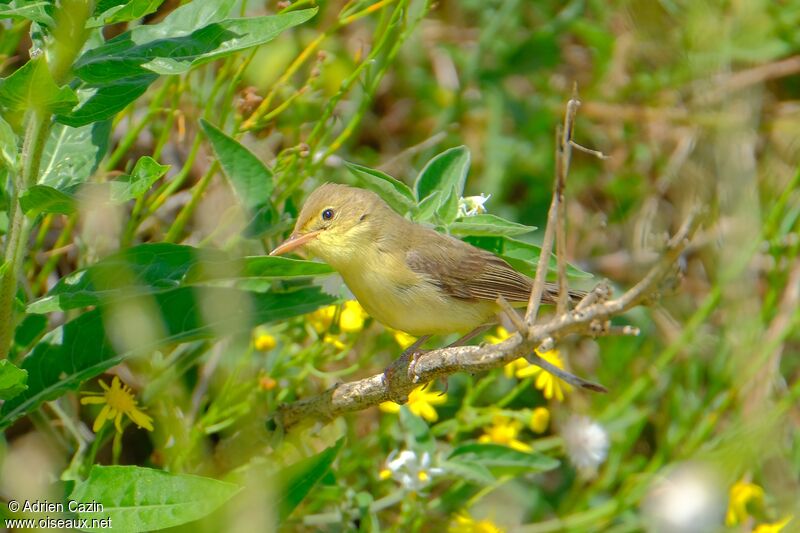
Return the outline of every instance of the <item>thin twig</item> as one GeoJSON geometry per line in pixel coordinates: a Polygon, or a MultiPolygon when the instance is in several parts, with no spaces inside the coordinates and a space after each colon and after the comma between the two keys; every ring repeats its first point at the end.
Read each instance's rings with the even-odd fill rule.
{"type": "Polygon", "coordinates": [[[558,196],[557,205],[556,232],[556,246],[558,281],[559,292],[557,302],[557,315],[567,311],[569,299],[568,286],[566,271],[566,210],[565,197],[566,179],[570,169],[572,150],[572,140],[575,119],[580,102],[577,93],[577,85],[574,84],[572,96],[567,104],[562,131],[562,136],[559,140],[558,147],[558,155],[556,167],[556,175],[554,195],[558,196]]]}

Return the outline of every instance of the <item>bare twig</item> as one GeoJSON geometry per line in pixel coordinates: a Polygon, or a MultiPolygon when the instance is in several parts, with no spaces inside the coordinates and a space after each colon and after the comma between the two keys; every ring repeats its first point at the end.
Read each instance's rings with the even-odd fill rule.
{"type": "Polygon", "coordinates": [[[559,291],[556,310],[558,315],[567,311],[569,299],[566,271],[566,211],[565,196],[566,180],[571,162],[572,150],[572,139],[575,119],[580,102],[577,93],[577,85],[573,85],[573,94],[567,104],[562,131],[562,135],[557,144],[556,173],[554,192],[554,197],[557,196],[556,241],[558,283],[559,291]]]}

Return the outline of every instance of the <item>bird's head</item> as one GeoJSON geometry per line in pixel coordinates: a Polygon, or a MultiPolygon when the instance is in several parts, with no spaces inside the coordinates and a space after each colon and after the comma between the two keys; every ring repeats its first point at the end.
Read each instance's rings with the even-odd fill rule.
{"type": "Polygon", "coordinates": [[[381,222],[387,218],[387,212],[395,214],[377,195],[369,191],[339,184],[327,183],[314,190],[305,203],[299,215],[293,232],[287,240],[272,251],[269,255],[280,255],[301,247],[312,255],[319,257],[336,268],[349,262],[374,241],[381,222]]]}

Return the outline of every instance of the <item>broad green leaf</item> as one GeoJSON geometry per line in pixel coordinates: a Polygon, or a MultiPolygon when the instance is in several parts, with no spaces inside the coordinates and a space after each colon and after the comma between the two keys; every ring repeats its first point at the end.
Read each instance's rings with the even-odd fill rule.
{"type": "Polygon", "coordinates": [[[488,486],[495,482],[496,478],[486,466],[478,462],[455,458],[440,463],[440,466],[451,476],[478,484],[488,486]]]}
{"type": "Polygon", "coordinates": [[[231,183],[240,201],[249,212],[257,211],[263,204],[268,203],[273,188],[273,173],[259,158],[233,138],[227,135],[215,126],[201,118],[200,124],[204,132],[210,141],[224,171],[231,183]]]}
{"type": "Polygon", "coordinates": [[[426,222],[432,219],[438,208],[441,196],[440,191],[435,191],[420,202],[413,216],[414,220],[420,222],[426,222]]]}
{"type": "Polygon", "coordinates": [[[17,367],[6,359],[0,360],[0,400],[8,400],[16,396],[22,392],[27,388],[26,384],[28,376],[26,371],[17,367]]]}
{"type": "Polygon", "coordinates": [[[316,484],[329,472],[332,464],[343,445],[344,439],[340,439],[334,446],[326,449],[314,456],[301,460],[278,472],[278,478],[283,488],[277,492],[279,522],[284,522],[292,512],[302,501],[316,484]]]}
{"type": "Polygon", "coordinates": [[[151,294],[168,290],[184,285],[199,284],[222,279],[253,278],[293,278],[325,275],[334,271],[328,265],[316,262],[297,260],[281,257],[255,256],[242,259],[232,259],[224,252],[168,243],[152,243],[135,246],[109,256],[89,267],[61,278],[45,296],[29,304],[26,312],[38,314],[97,305],[127,294],[126,289],[114,283],[122,271],[126,273],[129,283],[151,294]]]}
{"type": "Polygon", "coordinates": [[[516,223],[491,214],[480,214],[461,218],[450,224],[449,228],[452,234],[457,235],[488,236],[513,236],[528,233],[536,230],[537,228],[516,223]]]}
{"type": "MultiPolygon", "coordinates": [[[[114,530],[129,532],[150,531],[173,527],[198,520],[214,511],[240,491],[240,486],[211,478],[193,475],[172,473],[138,466],[111,466],[93,465],[88,477],[85,481],[78,482],[70,495],[70,500],[78,502],[97,502],[103,505],[102,515],[109,518],[114,530]]],[[[91,520],[98,517],[96,512],[77,512],[78,518],[91,520]]],[[[86,531],[102,531],[87,527],[86,531]]]]}
{"type": "Polygon", "coordinates": [[[454,222],[458,214],[459,201],[460,195],[456,190],[456,186],[453,186],[445,199],[441,203],[437,211],[437,217],[441,224],[446,226],[454,222]]]}
{"type": "MultiPolygon", "coordinates": [[[[417,200],[421,201],[437,190],[444,194],[454,186],[459,197],[463,194],[463,190],[470,165],[470,154],[466,146],[458,146],[447,150],[437,155],[428,162],[419,174],[415,184],[415,188],[417,200]]],[[[447,198],[442,196],[441,203],[445,202],[447,198]]]]}
{"type": "Polygon", "coordinates": [[[110,120],[76,128],[56,123],[52,128],[42,157],[39,185],[46,185],[64,191],[70,191],[86,181],[95,171],[108,149],[111,126],[110,120]]]}
{"type": "Polygon", "coordinates": [[[9,124],[0,116],[0,166],[4,165],[8,168],[15,169],[17,164],[18,148],[18,139],[16,135],[9,124]]]}
{"type": "MultiPolygon", "coordinates": [[[[152,26],[140,26],[108,41],[103,45],[87,51],[75,62],[75,72],[84,81],[97,84],[153,73],[165,75],[173,75],[185,73],[193,67],[225,56],[241,50],[266,43],[288,28],[303,23],[315,15],[317,9],[307,9],[271,16],[223,20],[189,28],[187,22],[172,18],[183,8],[179,8],[159,24],[152,26]]],[[[181,7],[191,6],[195,3],[191,3],[181,7]]]]}
{"type": "Polygon", "coordinates": [[[20,322],[15,331],[14,342],[21,349],[26,349],[43,334],[45,333],[48,324],[48,320],[46,316],[37,314],[27,314],[24,319],[20,322]]]}
{"type": "Polygon", "coordinates": [[[156,11],[165,0],[100,0],[95,7],[95,16],[87,22],[87,27],[98,27],[107,24],[136,20],[156,11]]]}
{"type": "Polygon", "coordinates": [[[84,83],[77,88],[78,105],[68,113],[57,115],[56,120],[61,123],[74,127],[78,127],[112,118],[131,103],[141,96],[154,81],[159,78],[157,74],[147,74],[94,85],[84,83]]]}
{"type": "Polygon", "coordinates": [[[483,443],[472,443],[459,446],[452,451],[448,459],[455,460],[468,461],[488,467],[503,467],[519,469],[529,472],[543,472],[555,469],[560,465],[559,461],[551,457],[542,454],[519,451],[503,445],[483,443]]]}
{"type": "Polygon", "coordinates": [[[44,185],[34,185],[23,192],[19,199],[19,204],[23,212],[30,215],[38,215],[44,213],[70,214],[76,211],[76,201],[73,195],[58,190],[52,187],[44,185]]]}
{"type": "Polygon", "coordinates": [[[357,180],[359,185],[372,191],[379,195],[387,204],[400,214],[404,214],[414,209],[416,203],[413,193],[409,187],[402,182],[380,171],[363,166],[348,162],[344,164],[357,180]]]}
{"type": "Polygon", "coordinates": [[[47,27],[52,27],[54,22],[51,16],[55,7],[54,2],[43,0],[38,1],[34,0],[12,0],[10,3],[0,4],[0,18],[22,19],[34,21],[47,27]]]}
{"type": "Polygon", "coordinates": [[[155,182],[166,174],[170,167],[169,165],[162,165],[149,156],[143,156],[137,162],[130,175],[122,176],[109,182],[110,186],[110,201],[117,203],[121,203],[141,197],[155,182]]]}
{"type": "MultiPolygon", "coordinates": [[[[164,334],[149,340],[144,339],[135,347],[136,353],[145,353],[166,345],[219,337],[220,333],[231,334],[247,332],[258,324],[283,320],[311,312],[322,306],[332,304],[336,299],[321,292],[317,287],[300,289],[292,292],[259,294],[230,288],[204,287],[200,290],[192,287],[181,287],[152,295],[153,306],[162,316],[153,318],[157,320],[164,334]],[[207,302],[239,302],[235,308],[216,315],[211,323],[204,318],[202,310],[207,302]]],[[[77,389],[81,382],[96,376],[132,355],[133,351],[117,351],[110,341],[103,315],[103,308],[99,307],[82,314],[44,336],[29,356],[24,359],[22,366],[29,374],[27,390],[3,404],[0,414],[0,430],[42,403],[57,398],[68,391],[77,389]]]]}
{"type": "Polygon", "coordinates": [[[43,55],[30,60],[24,65],[9,76],[0,81],[0,104],[12,110],[25,110],[31,108],[38,109],[44,112],[64,112],[68,111],[77,104],[77,96],[69,86],[58,87],[54,81],[43,55]]]}

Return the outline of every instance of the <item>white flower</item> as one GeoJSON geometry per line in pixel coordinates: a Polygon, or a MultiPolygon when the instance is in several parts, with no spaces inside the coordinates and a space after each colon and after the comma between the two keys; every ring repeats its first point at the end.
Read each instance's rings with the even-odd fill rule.
{"type": "Polygon", "coordinates": [[[441,468],[431,467],[431,458],[429,452],[424,452],[420,457],[414,452],[409,450],[405,450],[399,453],[396,450],[391,452],[387,458],[386,468],[380,472],[381,479],[386,479],[391,478],[398,482],[405,489],[412,492],[418,492],[430,484],[432,477],[442,474],[445,471],[441,468]]]}
{"type": "Polygon", "coordinates": [[[491,194],[485,197],[482,192],[479,196],[475,196],[463,197],[459,199],[459,206],[458,217],[467,217],[488,212],[484,204],[491,198],[491,194]]]}
{"type": "Polygon", "coordinates": [[[567,453],[572,463],[580,470],[588,474],[593,474],[597,468],[606,458],[609,446],[609,438],[605,429],[599,424],[588,417],[572,416],[563,427],[562,433],[567,453]]]}

